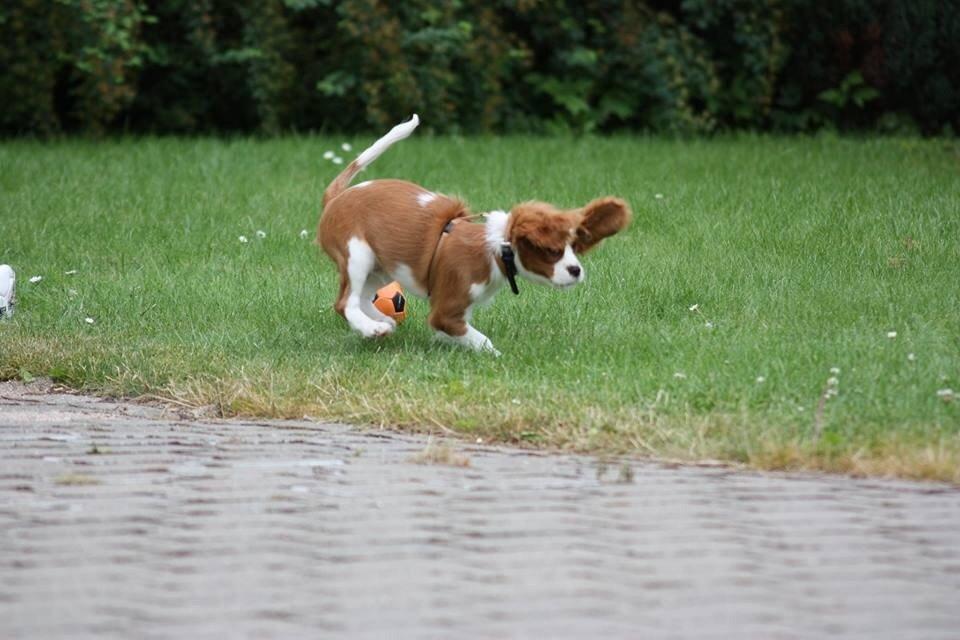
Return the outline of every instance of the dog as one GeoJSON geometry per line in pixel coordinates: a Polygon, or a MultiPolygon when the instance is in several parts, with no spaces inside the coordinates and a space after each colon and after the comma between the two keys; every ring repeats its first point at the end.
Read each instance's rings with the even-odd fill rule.
{"type": "Polygon", "coordinates": [[[627,226],[632,214],[625,200],[614,197],[601,197],[576,210],[562,210],[546,202],[531,201],[515,205],[509,213],[497,210],[486,214],[486,224],[476,224],[465,203],[403,180],[379,179],[350,186],[353,179],[392,145],[409,136],[420,123],[416,113],[367,148],[332,181],[323,194],[323,205],[316,240],[339,270],[339,290],[334,308],[356,332],[369,339],[392,334],[397,324],[373,305],[375,290],[395,279],[410,293],[430,300],[428,322],[438,337],[458,345],[499,355],[489,338],[469,324],[473,307],[488,302],[506,281],[517,295],[516,277],[564,289],[582,283],[586,274],[578,257],[627,226]]]}

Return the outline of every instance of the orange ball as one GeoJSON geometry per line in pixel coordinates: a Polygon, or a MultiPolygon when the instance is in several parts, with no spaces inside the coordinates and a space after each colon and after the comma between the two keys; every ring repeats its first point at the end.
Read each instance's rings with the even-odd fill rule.
{"type": "Polygon", "coordinates": [[[375,295],[373,301],[374,306],[384,314],[394,319],[399,324],[405,320],[406,316],[406,300],[402,293],[402,289],[399,283],[395,281],[386,285],[378,290],[375,295]]]}

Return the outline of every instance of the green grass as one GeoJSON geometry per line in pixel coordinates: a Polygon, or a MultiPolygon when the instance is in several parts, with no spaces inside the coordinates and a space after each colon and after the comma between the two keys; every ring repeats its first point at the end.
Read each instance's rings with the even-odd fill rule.
{"type": "Polygon", "coordinates": [[[462,139],[418,135],[388,152],[364,177],[403,177],[466,199],[477,212],[535,198],[573,207],[606,193],[626,197],[635,209],[633,225],[586,257],[587,283],[569,292],[522,282],[518,298],[505,289],[473,321],[504,354],[500,359],[436,344],[425,324],[426,302],[410,301],[411,318],[389,339],[365,343],[333,311],[335,270],[312,242],[322,190],[338,169],[320,156],[342,139],[69,141],[47,144],[19,140],[0,144],[0,261],[14,265],[20,277],[18,314],[0,325],[0,378],[47,376],[91,392],[129,396],[151,395],[193,405],[212,405],[225,415],[310,416],[428,430],[448,428],[474,437],[603,452],[629,452],[683,459],[718,458],[765,468],[810,468],[960,481],[960,402],[937,396],[939,389],[960,387],[960,162],[955,142],[745,137],[682,141],[630,137],[569,139],[508,138],[462,139]],[[838,396],[822,400],[832,366],[839,368],[838,396]]]}

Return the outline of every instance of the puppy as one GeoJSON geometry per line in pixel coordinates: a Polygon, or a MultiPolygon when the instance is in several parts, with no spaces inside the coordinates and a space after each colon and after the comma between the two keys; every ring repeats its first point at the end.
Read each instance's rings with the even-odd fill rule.
{"type": "Polygon", "coordinates": [[[395,143],[409,136],[419,124],[418,116],[398,125],[353,160],[330,184],[323,195],[323,210],[318,227],[318,242],[339,270],[339,291],[334,307],[354,329],[367,339],[388,335],[395,329],[395,322],[372,305],[376,289],[395,279],[407,292],[430,299],[429,324],[441,338],[463,346],[500,355],[488,338],[469,324],[473,306],[489,301],[506,281],[514,293],[519,293],[515,277],[566,289],[584,281],[585,273],[578,256],[624,228],[632,217],[625,201],[614,197],[599,198],[578,209],[565,211],[543,202],[526,202],[515,206],[510,212],[494,211],[486,214],[486,224],[472,223],[465,203],[402,180],[386,179],[363,182],[351,187],[352,179],[395,143]]]}

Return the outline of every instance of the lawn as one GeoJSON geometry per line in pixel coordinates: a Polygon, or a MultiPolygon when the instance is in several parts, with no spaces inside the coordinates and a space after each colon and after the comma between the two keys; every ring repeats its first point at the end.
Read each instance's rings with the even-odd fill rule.
{"type": "MultiPolygon", "coordinates": [[[[960,388],[960,145],[942,140],[742,137],[695,140],[644,138],[432,138],[421,131],[383,156],[362,178],[401,177],[465,199],[479,212],[535,198],[573,207],[606,193],[628,198],[635,212],[632,226],[584,258],[587,281],[569,292],[522,282],[519,297],[505,290],[473,320],[503,353],[500,359],[435,343],[425,323],[427,304],[412,299],[409,320],[386,340],[363,342],[332,309],[337,276],[313,241],[322,190],[340,168],[321,156],[346,138],[72,140],[49,143],[10,141],[0,144],[0,262],[12,263],[19,276],[19,312],[0,326],[0,378],[48,376],[70,386],[99,394],[160,397],[188,405],[211,405],[223,415],[312,417],[423,430],[453,430],[469,437],[604,453],[632,453],[676,459],[723,459],[761,468],[812,469],[960,481],[960,400],[946,390],[960,388]]],[[[374,138],[350,139],[356,152],[374,138]]]]}

